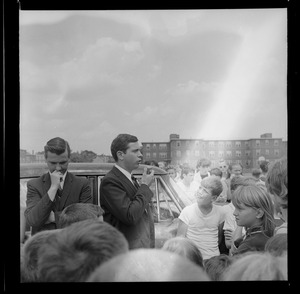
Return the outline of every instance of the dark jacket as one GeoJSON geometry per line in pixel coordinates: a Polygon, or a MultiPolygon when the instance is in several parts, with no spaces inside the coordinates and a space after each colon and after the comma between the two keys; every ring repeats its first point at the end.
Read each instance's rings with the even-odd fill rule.
{"type": "Polygon", "coordinates": [[[115,227],[124,234],[129,244],[129,249],[140,248],[149,248],[154,247],[154,226],[153,217],[149,205],[153,194],[149,187],[145,184],[140,185],[137,189],[128,178],[117,168],[113,166],[113,169],[104,176],[101,182],[100,189],[100,204],[104,211],[104,220],[115,227]]]}
{"type": "Polygon", "coordinates": [[[241,254],[250,251],[264,251],[265,245],[267,241],[270,237],[269,237],[263,232],[261,227],[257,227],[249,229],[248,229],[244,238],[242,237],[238,239],[234,242],[234,244],[237,248],[237,249],[234,253],[234,255],[241,254]]]}
{"type": "Polygon", "coordinates": [[[87,179],[85,178],[78,177],[68,172],[65,179],[63,189],[62,195],[60,199],[56,196],[53,202],[50,199],[47,193],[51,185],[51,181],[49,173],[47,173],[38,178],[28,181],[27,186],[27,196],[26,205],[27,207],[24,214],[27,222],[32,228],[32,234],[47,229],[55,229],[59,215],[64,208],[71,204],[81,202],[88,203],[92,203],[91,188],[87,179]],[[55,216],[55,222],[47,223],[51,212],[52,210],[55,216]]]}

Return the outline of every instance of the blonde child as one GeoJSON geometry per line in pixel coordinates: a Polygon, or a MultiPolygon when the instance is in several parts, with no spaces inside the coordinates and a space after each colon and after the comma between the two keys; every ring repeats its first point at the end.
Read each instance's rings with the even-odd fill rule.
{"type": "Polygon", "coordinates": [[[231,253],[234,255],[250,251],[264,251],[265,244],[269,238],[273,236],[275,227],[274,212],[274,206],[271,197],[266,190],[254,184],[249,183],[249,184],[242,185],[237,187],[232,196],[232,202],[235,208],[233,215],[234,215],[238,226],[234,234],[234,237],[231,249],[231,253]],[[246,235],[241,236],[243,226],[246,230],[246,235]]]}

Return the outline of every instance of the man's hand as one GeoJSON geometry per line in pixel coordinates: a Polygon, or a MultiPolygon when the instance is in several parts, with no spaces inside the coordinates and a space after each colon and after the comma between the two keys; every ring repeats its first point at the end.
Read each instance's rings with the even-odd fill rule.
{"type": "Polygon", "coordinates": [[[51,183],[50,189],[47,191],[50,199],[52,201],[54,201],[57,191],[60,186],[61,179],[63,178],[63,174],[58,171],[55,170],[54,172],[50,173],[50,177],[51,183]]]}
{"type": "Polygon", "coordinates": [[[144,169],[144,170],[141,180],[141,184],[145,184],[149,186],[150,186],[154,179],[154,170],[150,170],[152,171],[148,174],[148,170],[146,166],[144,169]]]}
{"type": "Polygon", "coordinates": [[[58,189],[62,178],[63,178],[63,174],[60,172],[55,170],[54,172],[50,173],[51,185],[52,188],[54,188],[58,189]]]}

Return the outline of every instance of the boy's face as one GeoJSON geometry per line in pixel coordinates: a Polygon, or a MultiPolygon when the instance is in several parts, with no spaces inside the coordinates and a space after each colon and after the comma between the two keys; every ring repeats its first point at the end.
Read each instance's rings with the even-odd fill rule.
{"type": "Polygon", "coordinates": [[[200,166],[199,169],[200,174],[203,175],[207,175],[209,170],[210,170],[210,166],[200,166]]]}
{"type": "Polygon", "coordinates": [[[184,175],[185,181],[189,183],[191,183],[193,180],[194,176],[194,172],[189,172],[188,174],[184,175]]]}

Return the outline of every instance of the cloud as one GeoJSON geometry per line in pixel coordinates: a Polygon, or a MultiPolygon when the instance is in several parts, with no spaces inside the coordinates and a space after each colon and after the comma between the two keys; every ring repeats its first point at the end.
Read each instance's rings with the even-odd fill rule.
{"type": "Polygon", "coordinates": [[[74,88],[88,87],[96,85],[106,85],[117,86],[123,83],[126,78],[126,73],[131,71],[143,59],[144,55],[143,51],[139,42],[136,41],[120,42],[111,38],[101,38],[94,44],[88,47],[81,57],[72,60],[62,65],[62,79],[61,84],[65,91],[74,88]]]}

